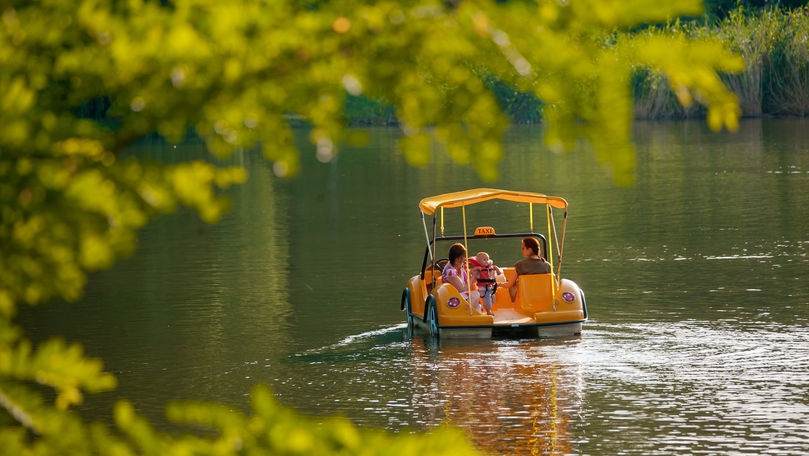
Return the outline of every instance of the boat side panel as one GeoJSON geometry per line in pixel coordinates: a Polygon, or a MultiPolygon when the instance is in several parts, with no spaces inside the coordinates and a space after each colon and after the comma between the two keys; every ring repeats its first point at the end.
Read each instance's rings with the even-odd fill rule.
{"type": "Polygon", "coordinates": [[[456,288],[450,284],[441,284],[433,293],[436,298],[436,303],[440,326],[463,325],[489,325],[493,324],[493,317],[484,314],[480,314],[476,311],[472,310],[472,315],[470,315],[470,305],[466,299],[462,297],[456,288]]]}
{"type": "Polygon", "coordinates": [[[584,307],[581,290],[577,284],[571,280],[567,279],[562,279],[561,284],[561,288],[557,299],[556,308],[557,311],[579,311],[582,315],[581,319],[585,319],[584,312],[584,307]]]}

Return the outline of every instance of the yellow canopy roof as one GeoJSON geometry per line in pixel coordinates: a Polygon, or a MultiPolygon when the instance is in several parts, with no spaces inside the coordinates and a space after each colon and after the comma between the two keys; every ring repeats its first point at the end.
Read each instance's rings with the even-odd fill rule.
{"type": "Polygon", "coordinates": [[[531,203],[548,204],[557,208],[567,208],[567,203],[562,197],[549,196],[537,193],[512,191],[487,188],[479,188],[439,195],[422,199],[419,205],[422,212],[429,215],[434,214],[439,207],[451,208],[474,204],[494,199],[531,203]]]}

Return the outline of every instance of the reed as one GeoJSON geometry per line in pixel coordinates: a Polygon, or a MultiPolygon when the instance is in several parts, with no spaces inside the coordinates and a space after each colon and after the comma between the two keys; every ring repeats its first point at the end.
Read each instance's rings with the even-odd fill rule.
{"type": "Polygon", "coordinates": [[[768,11],[764,16],[767,23],[771,23],[770,48],[765,58],[763,79],[765,91],[763,101],[767,113],[803,116],[809,115],[809,6],[786,13],[779,13],[775,11],[768,11]]]}
{"type": "MultiPolygon", "coordinates": [[[[637,65],[632,68],[631,80],[633,96],[633,116],[637,119],[653,120],[658,119],[672,119],[689,118],[705,114],[704,110],[697,102],[686,107],[679,103],[667,79],[661,71],[642,65],[637,65]]],[[[656,35],[670,35],[682,32],[683,26],[678,20],[662,26],[652,26],[644,27],[630,33],[618,33],[614,40],[630,39],[639,35],[644,39],[656,35]]]]}
{"type": "Polygon", "coordinates": [[[690,118],[704,114],[704,109],[696,103],[687,107],[683,106],[678,102],[665,77],[661,72],[644,67],[638,67],[633,71],[632,84],[634,100],[633,113],[636,119],[667,119],[690,118]]]}
{"type": "Polygon", "coordinates": [[[713,34],[724,42],[730,49],[744,57],[745,65],[743,72],[734,74],[723,74],[722,78],[725,83],[738,97],[743,116],[752,117],[758,117],[763,114],[762,103],[762,82],[764,57],[767,53],[767,33],[769,29],[760,19],[754,19],[746,16],[741,8],[731,12],[721,23],[710,30],[702,30],[707,34],[713,34]]]}
{"type": "MultiPolygon", "coordinates": [[[[693,37],[719,38],[726,46],[744,58],[745,66],[743,72],[735,74],[722,74],[722,80],[738,96],[743,116],[782,115],[809,116],[809,5],[791,10],[784,10],[776,8],[761,10],[750,13],[741,8],[732,11],[723,19],[713,24],[693,22],[648,29],[635,33],[676,33],[678,29],[693,37]]],[[[635,98],[635,117],[646,119],[686,118],[705,114],[704,108],[695,105],[685,108],[678,104],[665,79],[660,73],[646,68],[635,68],[632,81],[635,98]]]]}

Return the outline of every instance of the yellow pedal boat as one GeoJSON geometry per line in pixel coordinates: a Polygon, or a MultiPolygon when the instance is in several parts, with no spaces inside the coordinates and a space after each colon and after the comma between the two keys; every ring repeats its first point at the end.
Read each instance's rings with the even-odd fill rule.
{"type": "MultiPolygon", "coordinates": [[[[582,325],[588,318],[584,293],[575,282],[560,277],[568,203],[563,198],[534,193],[481,188],[433,196],[423,199],[419,205],[427,245],[420,273],[410,278],[403,292],[401,307],[406,313],[409,330],[420,329],[435,337],[448,338],[487,338],[500,335],[522,337],[567,337],[582,333],[582,325]],[[478,310],[479,305],[471,305],[459,290],[451,284],[443,282],[441,276],[448,259],[435,257],[439,248],[445,250],[453,243],[462,242],[469,252],[469,241],[490,240],[511,239],[511,245],[516,246],[515,240],[526,237],[536,238],[540,246],[541,254],[550,264],[550,273],[519,276],[516,281],[517,291],[513,301],[507,288],[496,287],[492,307],[493,316],[478,310]],[[521,233],[496,234],[494,226],[477,227],[472,235],[466,233],[466,207],[491,200],[503,200],[518,203],[526,203],[529,214],[529,231],[521,233]],[[444,209],[461,209],[463,221],[463,234],[444,235],[444,209]],[[547,236],[534,230],[534,211],[544,212],[547,225],[547,236]],[[562,234],[558,238],[554,216],[554,209],[563,211],[562,234]],[[428,233],[427,216],[432,216],[432,236],[428,233]],[[548,238],[555,247],[558,263],[554,265],[554,249],[549,246],[548,238]],[[435,232],[440,214],[440,233],[435,232]]],[[[510,281],[516,274],[514,267],[501,266],[502,274],[495,279],[501,283],[510,281]]],[[[467,292],[477,288],[472,284],[467,284],[467,292]]]]}

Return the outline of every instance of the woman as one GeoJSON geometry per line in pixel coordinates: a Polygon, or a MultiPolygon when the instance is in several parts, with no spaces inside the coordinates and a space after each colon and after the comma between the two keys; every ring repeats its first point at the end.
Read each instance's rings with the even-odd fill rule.
{"type": "MultiPolygon", "coordinates": [[[[448,283],[454,286],[460,293],[472,306],[476,311],[481,312],[480,302],[479,304],[480,295],[477,290],[470,290],[466,267],[467,251],[463,244],[457,243],[451,246],[449,250],[448,257],[449,261],[444,268],[442,272],[442,279],[444,283],[448,283]]],[[[478,268],[472,268],[469,273],[476,273],[478,268]]]]}
{"type": "Polygon", "coordinates": [[[534,237],[527,237],[522,240],[521,250],[522,248],[522,255],[526,258],[517,262],[515,266],[516,275],[508,282],[499,286],[508,288],[512,301],[516,300],[517,288],[516,284],[519,276],[525,274],[545,274],[551,272],[550,264],[543,258],[539,256],[539,243],[534,237]]]}

